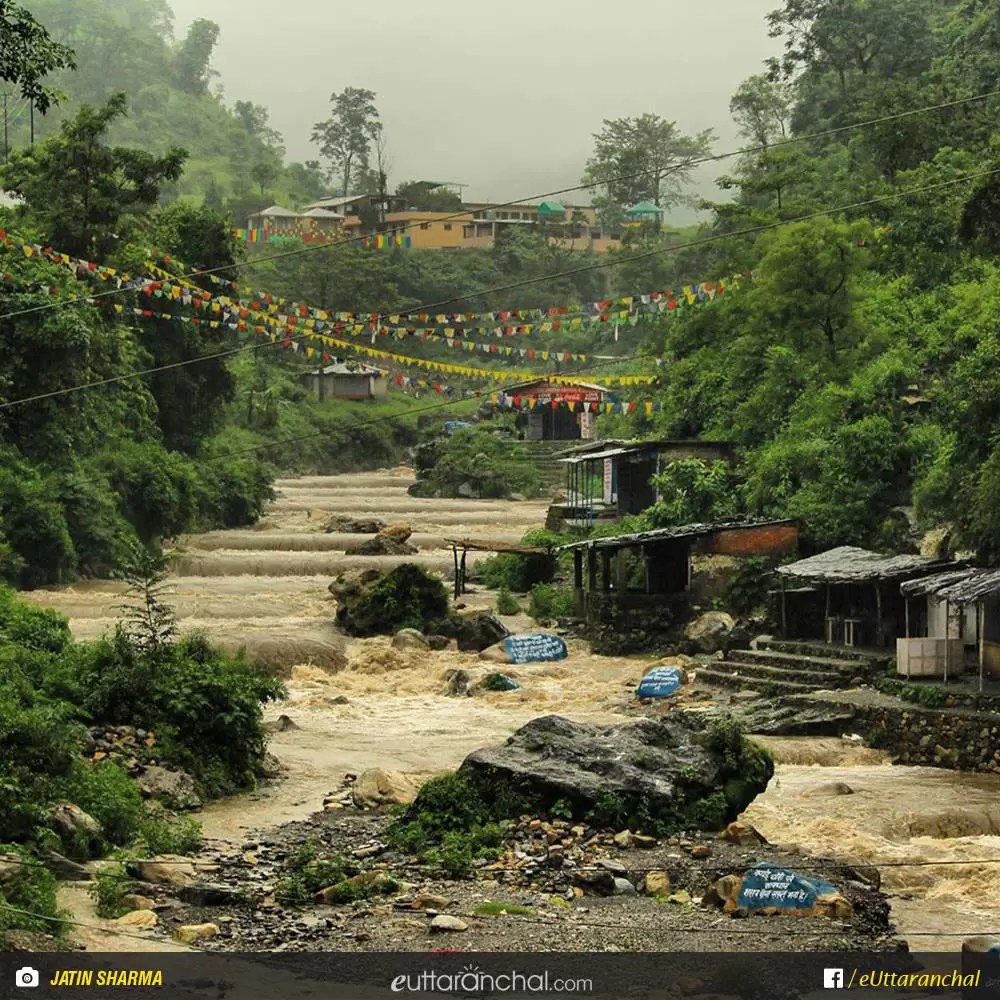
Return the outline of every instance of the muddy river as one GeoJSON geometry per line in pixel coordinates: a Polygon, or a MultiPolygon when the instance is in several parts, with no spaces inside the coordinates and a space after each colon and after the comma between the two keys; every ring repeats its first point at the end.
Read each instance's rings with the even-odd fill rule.
{"type": "MultiPolygon", "coordinates": [[[[245,832],[310,815],[347,772],[374,766],[426,775],[456,766],[471,749],[499,739],[535,715],[557,711],[582,720],[619,721],[643,669],[642,660],[595,657],[576,642],[567,661],[517,668],[522,690],[465,699],[445,696],[448,670],[478,665],[474,656],[450,651],[431,653],[395,650],[383,639],[345,641],[331,625],[334,607],[326,587],[337,572],[352,565],[396,564],[404,559],[344,556],[343,549],[358,537],[323,532],[329,514],[366,515],[411,524],[419,554],[406,559],[447,574],[453,562],[445,538],[484,537],[515,540],[544,521],[545,503],[414,499],[407,494],[413,472],[401,468],[376,474],[311,477],[278,483],[278,498],[256,528],[180,539],[170,599],[184,627],[202,629],[222,643],[261,652],[288,676],[289,700],[268,715],[288,714],[298,727],[273,735],[272,748],[288,769],[287,779],[264,791],[208,807],[202,817],[207,837],[239,843],[245,832]],[[343,649],[348,656],[347,668],[332,670],[343,649]]],[[[877,753],[842,740],[774,739],[766,741],[780,763],[769,789],[748,809],[747,818],[774,844],[797,844],[806,852],[881,865],[897,925],[914,950],[956,949],[962,935],[1000,932],[1000,778],[890,765],[877,753]],[[848,786],[854,794],[827,794],[835,781],[848,786]]],[[[34,592],[29,599],[66,612],[78,638],[92,638],[111,626],[121,590],[115,583],[94,581],[58,590],[34,592]]],[[[467,604],[489,606],[492,594],[470,594],[467,604]]],[[[529,619],[520,615],[507,621],[514,630],[530,628],[529,619]]]]}

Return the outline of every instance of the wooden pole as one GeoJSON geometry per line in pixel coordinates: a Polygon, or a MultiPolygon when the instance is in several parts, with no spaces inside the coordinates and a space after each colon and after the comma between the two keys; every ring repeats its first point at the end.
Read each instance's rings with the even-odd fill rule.
{"type": "Polygon", "coordinates": [[[460,586],[458,552],[457,545],[453,545],[454,575],[455,575],[454,594],[456,601],[460,595],[460,586]]]}
{"type": "Polygon", "coordinates": [[[944,682],[947,683],[950,663],[950,652],[951,648],[950,641],[950,603],[947,599],[945,602],[945,640],[946,646],[945,651],[944,682]]]}
{"type": "Polygon", "coordinates": [[[875,585],[876,607],[876,645],[880,646],[884,646],[885,632],[883,624],[881,586],[877,581],[875,585]]]}
{"type": "Polygon", "coordinates": [[[616,588],[620,595],[624,595],[627,590],[628,578],[628,550],[624,548],[618,550],[617,557],[617,577],[616,588]]]}
{"type": "Polygon", "coordinates": [[[787,617],[786,594],[783,576],[779,576],[781,591],[781,624],[782,638],[787,640],[787,617]]]}
{"type": "Polygon", "coordinates": [[[461,592],[463,595],[466,591],[466,579],[467,565],[466,561],[467,553],[467,549],[463,547],[461,559],[460,574],[461,572],[461,592]]]}
{"type": "Polygon", "coordinates": [[[910,600],[908,597],[904,599],[905,623],[905,638],[910,638],[910,600]]]}
{"type": "Polygon", "coordinates": [[[832,639],[832,632],[830,626],[831,598],[831,594],[830,583],[825,583],[825,603],[824,626],[824,633],[827,643],[830,643],[832,639]]]}
{"type": "Polygon", "coordinates": [[[984,632],[985,620],[985,606],[982,600],[977,603],[977,631],[978,645],[979,679],[978,690],[982,694],[984,683],[984,672],[985,650],[984,632]]]}

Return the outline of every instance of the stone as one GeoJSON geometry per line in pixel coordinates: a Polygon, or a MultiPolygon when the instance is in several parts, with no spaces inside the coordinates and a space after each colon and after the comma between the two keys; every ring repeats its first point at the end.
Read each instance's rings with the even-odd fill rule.
{"type": "Polygon", "coordinates": [[[59,802],[52,806],[49,813],[49,825],[72,853],[81,852],[87,857],[95,857],[100,855],[103,845],[103,832],[99,822],[73,803],[67,802],[59,802]]]}
{"type": "Polygon", "coordinates": [[[575,879],[576,886],[586,894],[592,895],[607,896],[613,895],[615,891],[615,875],[609,871],[581,871],[576,874],[575,879]]]}
{"type": "Polygon", "coordinates": [[[385,528],[384,522],[374,519],[355,519],[346,517],[342,515],[334,515],[329,518],[324,527],[325,533],[376,534],[385,528]]]}
{"type": "Polygon", "coordinates": [[[412,908],[416,910],[425,909],[431,909],[439,911],[447,908],[452,901],[446,897],[429,893],[422,893],[415,897],[412,903],[412,908]]]}
{"type": "Polygon", "coordinates": [[[150,859],[139,859],[128,862],[127,867],[130,873],[143,881],[153,884],[170,885],[180,887],[192,884],[198,879],[196,869],[191,859],[171,854],[162,854],[150,859]]]}
{"type": "Polygon", "coordinates": [[[626,866],[621,862],[612,859],[602,858],[597,861],[597,865],[604,870],[616,874],[625,874],[627,870],[626,866]]]}
{"type": "Polygon", "coordinates": [[[710,611],[702,615],[687,626],[684,633],[686,638],[694,642],[702,652],[710,653],[726,648],[727,641],[736,627],[736,623],[732,616],[727,613],[718,611],[710,611]]]}
{"type": "Polygon", "coordinates": [[[418,781],[406,774],[378,769],[369,769],[361,773],[351,788],[351,797],[355,807],[363,809],[380,809],[394,805],[405,805],[411,803],[417,795],[420,786],[418,781]]]}
{"type": "Polygon", "coordinates": [[[635,895],[637,891],[634,885],[627,879],[617,876],[614,880],[614,893],[617,895],[635,895]]]}
{"type": "Polygon", "coordinates": [[[549,846],[546,858],[546,862],[549,867],[556,868],[561,868],[565,861],[565,849],[560,845],[554,844],[549,846]]]}
{"type": "Polygon", "coordinates": [[[654,837],[642,834],[633,834],[631,838],[631,844],[635,847],[645,849],[651,849],[658,846],[658,840],[654,837]]]}
{"type": "Polygon", "coordinates": [[[821,704],[799,696],[782,697],[779,702],[768,699],[758,701],[741,710],[741,719],[746,733],[774,736],[841,736],[845,728],[855,721],[855,709],[850,706],[831,703],[821,704]]]}
{"type": "Polygon", "coordinates": [[[353,598],[360,596],[365,587],[379,579],[382,575],[381,570],[373,568],[361,570],[347,570],[339,574],[337,578],[329,584],[328,590],[340,605],[346,604],[353,598]]]}
{"type": "Polygon", "coordinates": [[[589,725],[553,715],[536,718],[510,736],[504,745],[477,750],[466,757],[458,772],[490,800],[505,788],[531,798],[543,812],[549,812],[557,802],[569,803],[577,819],[593,812],[610,795],[629,813],[645,808],[652,819],[684,820],[692,830],[701,811],[695,804],[725,788],[729,813],[719,818],[730,823],[765,788],[773,773],[773,763],[766,754],[744,741],[739,761],[708,746],[704,738],[705,720],[693,714],[678,713],[624,725],[589,725]]]}
{"type": "Polygon", "coordinates": [[[804,794],[817,797],[834,797],[854,794],[854,789],[845,782],[838,781],[819,784],[804,791],[804,794]]]}
{"type": "Polygon", "coordinates": [[[215,922],[191,925],[182,925],[176,928],[173,935],[176,941],[187,944],[210,940],[218,936],[219,932],[219,927],[215,922]]]}
{"type": "Polygon", "coordinates": [[[117,925],[138,928],[150,928],[157,925],[158,921],[157,914],[150,909],[136,909],[116,919],[115,922],[117,925]]]}
{"type": "Polygon", "coordinates": [[[447,676],[448,692],[449,696],[467,696],[469,693],[469,686],[470,678],[468,672],[461,669],[451,671],[447,676]]]}
{"type": "Polygon", "coordinates": [[[623,848],[628,848],[632,845],[633,839],[633,835],[628,829],[615,834],[613,839],[616,846],[623,848]]]}
{"type": "Polygon", "coordinates": [[[340,706],[350,704],[350,699],[344,695],[338,695],[325,699],[330,704],[340,706]]]}
{"type": "Polygon", "coordinates": [[[182,901],[196,907],[212,907],[238,904],[244,900],[244,894],[240,889],[230,886],[205,883],[185,886],[180,889],[178,896],[182,901]]]}
{"type": "Polygon", "coordinates": [[[706,859],[712,856],[712,850],[710,846],[706,844],[696,844],[690,850],[690,856],[694,859],[706,859]]]}
{"type": "Polygon", "coordinates": [[[350,555],[409,555],[417,552],[417,548],[407,542],[413,531],[408,524],[398,523],[380,529],[373,538],[354,546],[347,547],[344,553],[350,555]]]}
{"type": "Polygon", "coordinates": [[[282,776],[287,771],[285,767],[274,754],[267,751],[255,767],[255,774],[257,778],[268,780],[273,780],[282,776]]]}
{"type": "Polygon", "coordinates": [[[982,935],[970,937],[963,940],[961,949],[963,953],[974,954],[986,954],[1000,949],[1000,937],[982,935]]]}
{"type": "Polygon", "coordinates": [[[391,644],[393,648],[402,649],[409,649],[421,651],[429,650],[430,647],[424,635],[418,630],[410,628],[404,628],[396,633],[393,638],[391,644]]]}
{"type": "Polygon", "coordinates": [[[336,905],[353,901],[361,896],[384,895],[398,891],[398,883],[383,871],[367,871],[343,880],[332,886],[328,886],[314,895],[314,902],[326,905],[336,905]]]}
{"type": "Polygon", "coordinates": [[[767,844],[768,842],[758,830],[750,824],[737,821],[728,825],[719,837],[726,842],[744,846],[759,844],[767,844]]]}
{"type": "Polygon", "coordinates": [[[425,637],[427,643],[430,649],[434,651],[441,651],[447,649],[450,644],[450,640],[445,636],[437,634],[430,634],[425,637]]]}
{"type": "Polygon", "coordinates": [[[156,905],[155,900],[149,897],[137,894],[129,894],[122,897],[121,905],[131,911],[142,910],[152,910],[156,905]]]}
{"type": "Polygon", "coordinates": [[[645,878],[645,893],[650,896],[668,896],[672,888],[669,874],[665,871],[659,870],[647,872],[645,878]]]}
{"type": "Polygon", "coordinates": [[[453,932],[463,932],[468,930],[468,924],[464,921],[454,916],[443,914],[439,914],[432,919],[430,923],[430,929],[431,933],[453,932]]]}
{"type": "Polygon", "coordinates": [[[499,642],[510,635],[509,631],[495,615],[485,612],[474,612],[453,617],[438,630],[441,634],[457,640],[459,650],[463,652],[479,652],[499,642]]]}
{"type": "MultiPolygon", "coordinates": [[[[160,802],[169,808],[180,810],[198,809],[202,804],[196,790],[195,782],[192,776],[182,770],[170,769],[155,765],[146,766],[137,779],[138,787],[145,798],[160,802]]],[[[287,715],[280,719],[288,719],[287,715]]]]}

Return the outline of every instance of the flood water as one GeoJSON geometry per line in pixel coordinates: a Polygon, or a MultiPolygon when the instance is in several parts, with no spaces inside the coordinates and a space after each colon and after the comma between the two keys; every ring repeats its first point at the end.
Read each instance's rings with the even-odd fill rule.
{"type": "MultiPolygon", "coordinates": [[[[344,774],[377,766],[426,776],[455,766],[474,748],[500,740],[533,716],[556,712],[585,721],[620,721],[646,665],[639,659],[595,657],[576,641],[566,662],[512,668],[523,684],[519,691],[461,699],[446,695],[450,669],[482,670],[477,657],[452,651],[433,653],[394,650],[387,639],[345,640],[332,625],[335,608],[326,586],[344,568],[410,561],[449,575],[453,560],[446,538],[516,539],[544,522],[546,503],[532,502],[413,499],[407,493],[413,471],[398,469],[372,474],[306,478],[278,483],[278,499],[256,527],[180,539],[170,599],[185,629],[201,628],[221,643],[261,654],[288,678],[289,701],[268,711],[268,718],[287,713],[298,727],[274,734],[271,747],[288,769],[287,779],[262,792],[209,806],[202,816],[207,836],[240,843],[246,831],[305,817],[320,808],[324,794],[338,787],[344,774]],[[404,558],[344,556],[343,549],[360,537],[323,532],[323,525],[331,513],[410,523],[420,554],[404,558]]],[[[962,936],[1000,931],[1000,778],[933,769],[890,766],[880,754],[838,739],[775,739],[766,741],[778,760],[776,777],[745,815],[773,844],[798,844],[802,852],[879,865],[898,927],[914,950],[957,950],[962,936]],[[854,794],[828,794],[836,781],[854,794]]],[[[94,638],[113,624],[121,588],[110,582],[92,581],[57,590],[33,592],[28,599],[66,612],[78,639],[94,638]]],[[[469,594],[467,604],[489,606],[491,594],[469,594]]],[[[520,615],[508,624],[527,630],[531,621],[520,615]]]]}

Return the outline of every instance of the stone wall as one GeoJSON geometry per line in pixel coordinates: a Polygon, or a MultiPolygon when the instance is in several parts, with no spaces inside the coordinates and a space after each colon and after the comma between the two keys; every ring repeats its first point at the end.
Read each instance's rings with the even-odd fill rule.
{"type": "Polygon", "coordinates": [[[855,708],[855,720],[858,730],[870,746],[890,752],[895,763],[932,766],[969,771],[1000,772],[1000,715],[995,713],[865,706],[855,708]]]}

